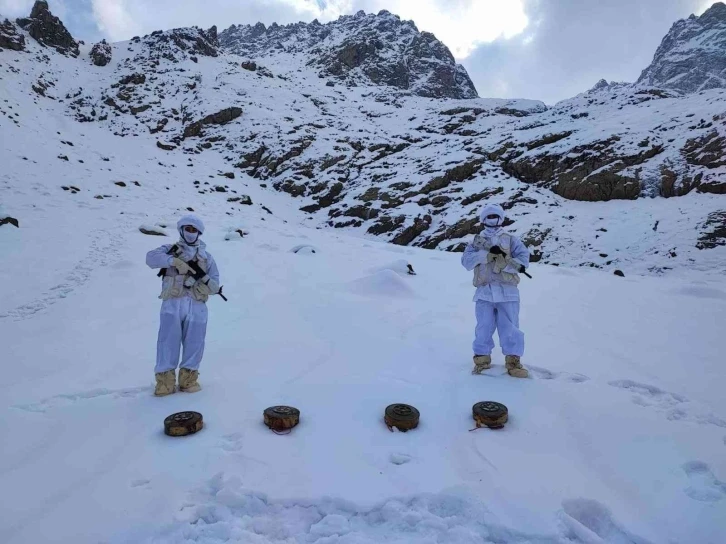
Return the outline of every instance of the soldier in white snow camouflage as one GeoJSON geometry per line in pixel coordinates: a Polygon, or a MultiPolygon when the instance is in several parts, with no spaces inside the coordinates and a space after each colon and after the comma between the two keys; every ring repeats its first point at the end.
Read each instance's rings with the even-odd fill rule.
{"type": "Polygon", "coordinates": [[[206,245],[199,239],[204,231],[204,224],[197,216],[189,215],[180,219],[176,224],[181,238],[174,245],[166,244],[147,253],[146,262],[149,267],[163,269],[162,291],[160,297],[163,301],[161,308],[160,323],[157,346],[155,396],[164,396],[176,392],[176,369],[179,364],[180,349],[183,348],[179,377],[179,390],[192,393],[199,391],[198,372],[204,350],[208,314],[206,304],[209,296],[220,292],[219,272],[213,256],[206,251],[206,245]],[[196,280],[192,275],[195,265],[207,274],[196,280]]]}
{"type": "Polygon", "coordinates": [[[491,367],[491,353],[494,347],[493,334],[497,331],[509,375],[520,378],[526,378],[529,372],[521,366],[520,359],[524,352],[524,334],[519,328],[519,274],[524,273],[529,265],[529,251],[518,237],[503,231],[502,226],[505,216],[504,211],[500,205],[488,204],[482,210],[480,216],[484,228],[465,249],[461,262],[466,269],[474,272],[473,284],[477,288],[474,297],[476,318],[475,339],[473,343],[474,359],[473,374],[480,374],[491,367]]]}

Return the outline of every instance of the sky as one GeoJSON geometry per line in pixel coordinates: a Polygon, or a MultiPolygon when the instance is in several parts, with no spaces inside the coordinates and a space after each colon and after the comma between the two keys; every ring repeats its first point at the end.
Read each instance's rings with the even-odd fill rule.
{"type": "MultiPolygon", "coordinates": [[[[221,30],[233,24],[273,23],[284,24],[315,19],[326,22],[362,9],[368,13],[384,9],[415,22],[419,30],[432,32],[451,49],[458,62],[465,66],[481,97],[526,98],[539,99],[551,104],[589,89],[602,78],[612,81],[634,81],[651,61],[657,47],[675,21],[704,11],[714,2],[701,0],[49,0],[51,11],[62,19],[74,37],[88,41],[106,40],[119,41],[156,30],[195,25],[206,28],[215,24],[221,30]]],[[[0,14],[11,17],[24,16],[30,12],[33,0],[0,0],[0,14]]]]}

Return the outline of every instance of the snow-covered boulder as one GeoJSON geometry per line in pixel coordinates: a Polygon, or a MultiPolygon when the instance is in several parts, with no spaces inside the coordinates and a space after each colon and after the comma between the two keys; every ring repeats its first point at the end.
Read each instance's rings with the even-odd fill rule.
{"type": "Polygon", "coordinates": [[[91,50],[89,54],[92,60],[95,65],[100,67],[105,66],[111,61],[112,55],[112,49],[105,39],[100,42],[94,45],[91,50]]]}
{"type": "Polygon", "coordinates": [[[241,227],[231,227],[228,228],[224,238],[227,241],[238,241],[242,240],[245,236],[249,235],[249,231],[241,227]]]}
{"type": "Polygon", "coordinates": [[[303,244],[294,247],[289,251],[296,254],[308,255],[312,255],[318,253],[318,249],[311,245],[307,244],[303,244]]]}
{"type": "Polygon", "coordinates": [[[139,227],[139,231],[145,235],[158,236],[169,236],[166,226],[157,224],[156,225],[144,224],[139,227]]]}

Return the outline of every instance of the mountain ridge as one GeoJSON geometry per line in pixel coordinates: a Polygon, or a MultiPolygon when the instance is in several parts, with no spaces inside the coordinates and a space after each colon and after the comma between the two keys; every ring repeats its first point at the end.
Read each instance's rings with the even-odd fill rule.
{"type": "MultiPolygon", "coordinates": [[[[497,199],[509,212],[509,225],[534,248],[534,258],[546,263],[615,268],[624,261],[612,252],[640,240],[632,258],[647,253],[647,269],[662,270],[688,263],[695,249],[721,254],[721,195],[726,192],[724,153],[726,126],[723,114],[726,93],[717,88],[700,95],[642,86],[606,84],[549,108],[541,102],[524,100],[428,98],[394,86],[365,84],[348,85],[332,77],[320,77],[320,67],[304,55],[307,46],[296,41],[299,53],[276,49],[253,58],[226,52],[215,28],[160,31],[115,44],[81,45],[79,58],[67,57],[36,42],[13,24],[16,37],[27,37],[25,52],[3,51],[0,62],[7,102],[0,117],[4,134],[18,134],[44,127],[44,117],[29,126],[16,113],[30,107],[80,122],[78,130],[90,124],[160,153],[158,162],[166,164],[165,156],[189,158],[187,174],[202,199],[224,196],[193,166],[202,158],[219,164],[215,169],[237,185],[284,193],[298,209],[300,221],[378,237],[396,244],[457,251],[479,228],[478,209],[486,199],[497,199]],[[614,200],[621,209],[640,210],[643,217],[631,225],[633,232],[623,239],[596,231],[597,244],[590,237],[594,213],[605,217],[612,212],[592,204],[614,200]],[[691,212],[678,220],[678,251],[672,252],[659,210],[672,209],[661,197],[675,197],[691,212]],[[587,210],[576,201],[589,201],[587,210]],[[33,106],[20,106],[30,98],[33,106]]],[[[6,157],[27,155],[9,135],[6,157]]],[[[229,214],[246,210],[232,205],[229,214]]]]}

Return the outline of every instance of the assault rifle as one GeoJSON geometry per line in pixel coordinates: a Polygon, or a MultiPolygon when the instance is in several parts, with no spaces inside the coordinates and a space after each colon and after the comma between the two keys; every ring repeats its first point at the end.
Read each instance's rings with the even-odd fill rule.
{"type": "MultiPolygon", "coordinates": [[[[196,260],[192,260],[188,261],[184,261],[193,271],[185,275],[184,284],[185,287],[190,288],[199,280],[208,285],[210,279],[206,272],[204,271],[196,260]]],[[[176,243],[167,252],[168,255],[172,255],[181,259],[183,252],[176,243]]],[[[218,292],[213,294],[219,295],[226,303],[228,300],[222,291],[223,287],[220,285],[218,292]]],[[[167,268],[161,268],[157,275],[159,277],[165,277],[167,268]]]]}
{"type": "MultiPolygon", "coordinates": [[[[493,246],[487,245],[484,241],[483,237],[476,235],[473,241],[473,244],[476,249],[481,250],[490,251],[493,246]]],[[[528,273],[523,265],[520,266],[518,271],[526,276],[531,279],[534,278],[528,273]]],[[[506,258],[507,254],[501,247],[497,246],[500,250],[502,255],[506,258]]]]}

